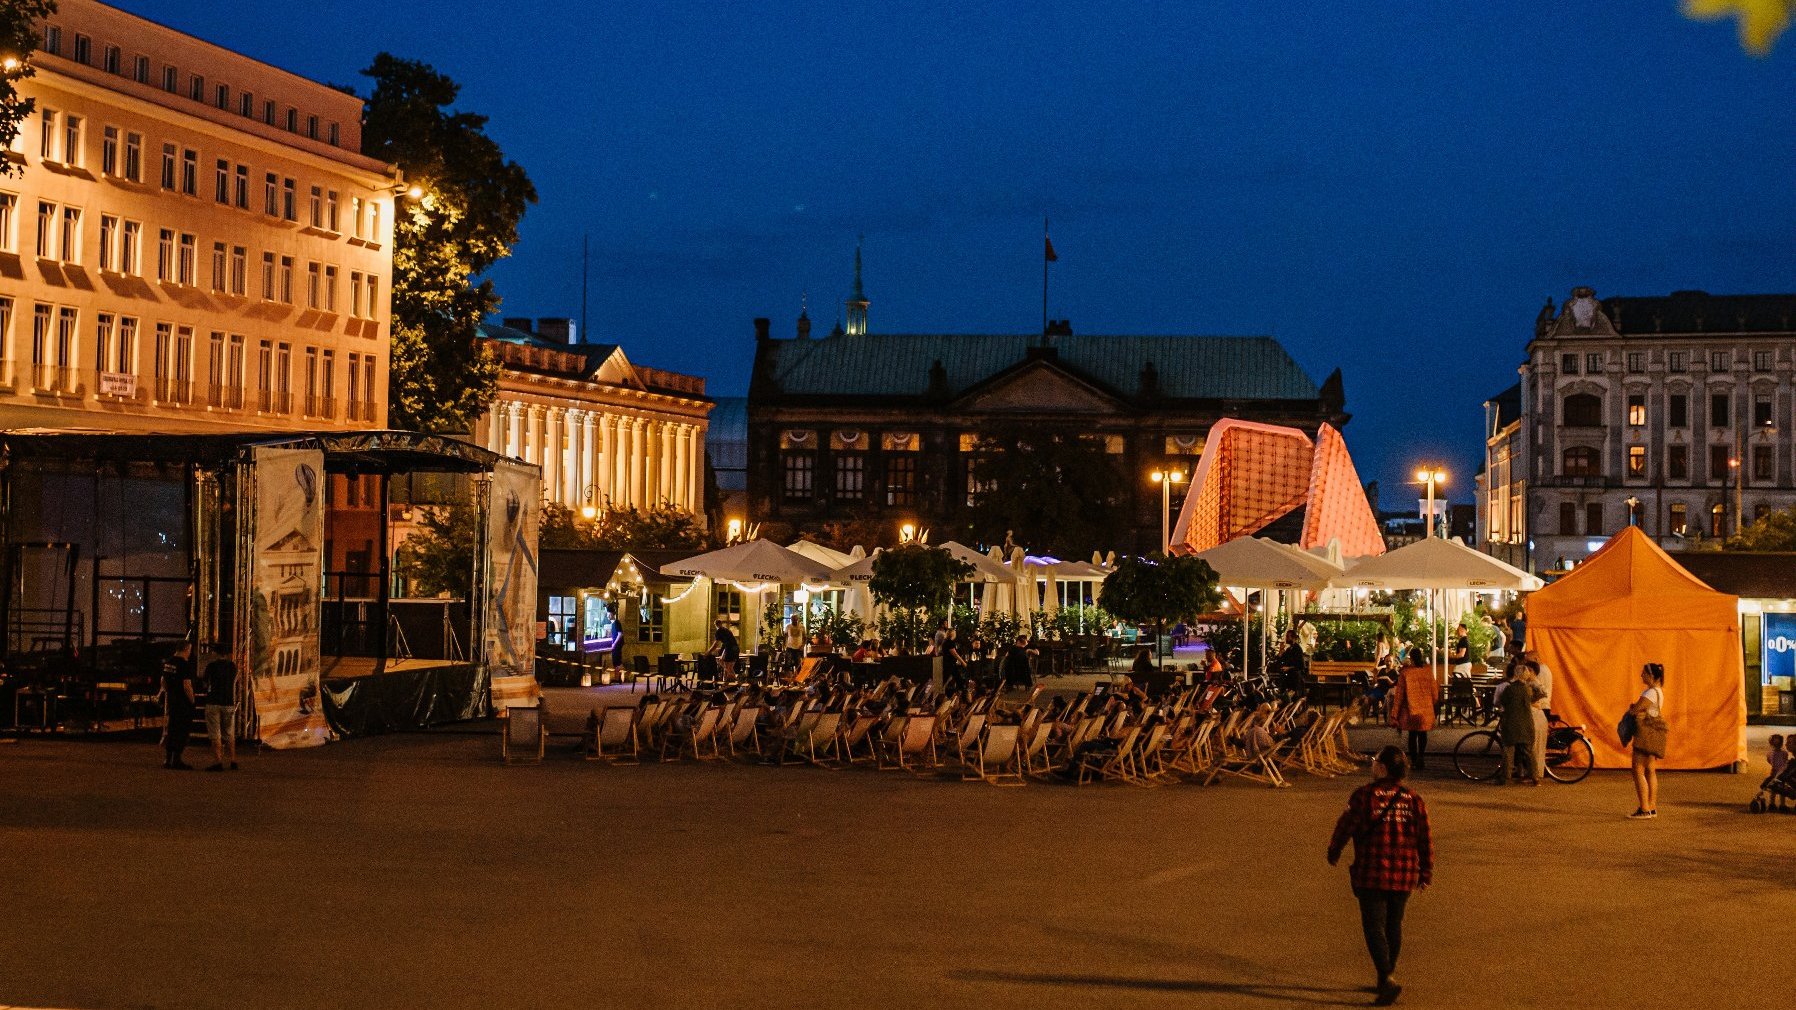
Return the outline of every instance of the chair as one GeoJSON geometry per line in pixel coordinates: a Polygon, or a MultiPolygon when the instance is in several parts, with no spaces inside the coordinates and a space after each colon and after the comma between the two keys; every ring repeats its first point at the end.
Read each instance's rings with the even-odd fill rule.
{"type": "Polygon", "coordinates": [[[938,763],[935,741],[936,717],[931,714],[905,717],[889,749],[882,747],[879,767],[883,769],[888,767],[913,772],[926,756],[929,767],[933,772],[938,763]]]}
{"type": "Polygon", "coordinates": [[[964,768],[969,764],[968,755],[978,748],[981,734],[987,722],[987,715],[982,711],[969,716],[956,733],[955,747],[956,759],[964,768]]]}
{"type": "Polygon", "coordinates": [[[640,712],[636,706],[614,706],[601,709],[597,714],[593,742],[587,757],[592,760],[602,760],[612,763],[638,763],[640,759],[636,726],[640,712]]]}
{"type": "Polygon", "coordinates": [[[714,704],[705,703],[700,705],[692,714],[689,722],[683,726],[676,724],[670,727],[664,736],[660,751],[660,760],[667,760],[670,748],[677,759],[682,753],[689,753],[697,760],[718,759],[722,756],[718,750],[717,736],[722,709],[714,704]],[[708,744],[710,751],[709,759],[704,752],[708,744]]]}
{"type": "Polygon", "coordinates": [[[968,767],[962,776],[963,780],[979,780],[992,784],[1024,785],[1025,781],[1017,748],[1019,727],[1015,725],[993,725],[986,729],[980,745],[975,752],[976,766],[968,767]]]}
{"type": "Polygon", "coordinates": [[[803,758],[813,765],[824,766],[826,755],[833,756],[842,716],[839,712],[813,713],[817,718],[800,724],[800,732],[791,739],[790,744],[792,755],[803,758]]]}
{"type": "Polygon", "coordinates": [[[653,683],[649,679],[652,672],[646,656],[642,655],[637,655],[631,658],[630,668],[632,676],[632,691],[636,682],[643,681],[652,689],[653,683]]]}
{"type": "Polygon", "coordinates": [[[502,759],[505,764],[522,763],[536,763],[543,760],[548,732],[544,722],[541,704],[529,706],[515,706],[507,708],[502,735],[502,759]]]}
{"type": "Polygon", "coordinates": [[[757,706],[743,705],[736,710],[733,721],[726,723],[720,732],[732,758],[743,752],[751,751],[758,756],[762,753],[758,730],[758,722],[762,709],[757,706]]]}
{"type": "Polygon", "coordinates": [[[1137,723],[1126,730],[1114,750],[1105,749],[1086,753],[1082,756],[1076,755],[1076,783],[1081,786],[1090,781],[1132,781],[1135,777],[1131,764],[1135,747],[1141,733],[1142,724],[1137,723]]]}
{"type": "Polygon", "coordinates": [[[878,715],[863,714],[857,716],[842,729],[836,752],[840,759],[849,764],[855,764],[874,761],[876,757],[874,750],[876,739],[873,732],[882,720],[878,715]],[[862,749],[865,754],[856,757],[856,748],[862,749]]]}

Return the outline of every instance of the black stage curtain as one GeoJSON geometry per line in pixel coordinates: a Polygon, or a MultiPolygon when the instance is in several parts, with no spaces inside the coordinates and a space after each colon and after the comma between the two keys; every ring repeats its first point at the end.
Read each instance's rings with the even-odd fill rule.
{"type": "Polygon", "coordinates": [[[341,737],[357,737],[490,717],[489,678],[485,671],[472,663],[351,678],[325,679],[323,685],[325,713],[331,729],[341,737]]]}

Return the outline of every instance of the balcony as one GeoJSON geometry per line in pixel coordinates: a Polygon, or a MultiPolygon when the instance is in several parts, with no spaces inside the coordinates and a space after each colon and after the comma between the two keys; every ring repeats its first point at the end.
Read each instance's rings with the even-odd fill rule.
{"type": "Polygon", "coordinates": [[[239,410],[243,408],[244,402],[244,389],[240,386],[215,384],[209,384],[208,393],[208,403],[212,408],[222,410],[239,410]]]}
{"type": "Polygon", "coordinates": [[[77,396],[82,393],[81,370],[73,367],[38,363],[32,363],[31,368],[33,388],[36,392],[67,396],[77,396]]]}
{"type": "Polygon", "coordinates": [[[8,359],[0,359],[0,390],[10,390],[14,388],[16,381],[16,363],[8,359]]]}
{"type": "Polygon", "coordinates": [[[166,378],[158,378],[156,383],[155,398],[158,403],[166,405],[187,406],[193,403],[193,385],[191,381],[166,378]]]}
{"type": "Polygon", "coordinates": [[[334,397],[309,395],[305,399],[305,415],[309,417],[328,419],[334,418],[336,414],[336,401],[334,397]]]}
{"type": "Polygon", "coordinates": [[[1549,475],[1535,478],[1532,482],[1533,486],[1544,488],[1597,488],[1622,487],[1622,482],[1600,474],[1589,474],[1587,475],[1549,475]]]}

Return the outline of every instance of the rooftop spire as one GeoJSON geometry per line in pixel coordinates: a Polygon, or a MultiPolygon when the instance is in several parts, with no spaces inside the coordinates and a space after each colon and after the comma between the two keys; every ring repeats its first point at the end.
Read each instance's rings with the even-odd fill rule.
{"type": "Polygon", "coordinates": [[[854,279],[851,297],[846,301],[846,333],[852,335],[866,334],[867,329],[867,311],[870,303],[865,297],[862,282],[862,246],[865,234],[857,237],[855,256],[854,279]]]}

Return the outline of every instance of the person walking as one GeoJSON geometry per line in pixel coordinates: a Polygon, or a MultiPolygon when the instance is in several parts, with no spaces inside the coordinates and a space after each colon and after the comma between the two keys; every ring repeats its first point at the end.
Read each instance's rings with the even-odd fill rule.
{"type": "Polygon", "coordinates": [[[1498,691],[1499,735],[1503,750],[1502,774],[1498,784],[1505,785],[1516,780],[1517,764],[1526,766],[1521,779],[1531,785],[1538,785],[1543,766],[1535,761],[1535,703],[1540,695],[1532,680],[1532,667],[1518,659],[1510,662],[1505,683],[1498,691]]]}
{"type": "Polygon", "coordinates": [[[1348,875],[1359,906],[1362,929],[1376,975],[1376,1006],[1394,1005],[1403,989],[1394,976],[1402,945],[1402,924],[1409,897],[1432,884],[1433,852],[1427,809],[1421,796],[1403,784],[1409,770],[1406,756],[1396,747],[1387,745],[1378,752],[1373,764],[1373,781],[1355,790],[1335,826],[1327,851],[1328,864],[1335,865],[1349,840],[1354,844],[1354,854],[1348,875]]]}
{"type": "Polygon", "coordinates": [[[1545,774],[1546,755],[1552,698],[1553,678],[1551,670],[1540,661],[1537,653],[1531,651],[1523,654],[1533,674],[1534,686],[1539,690],[1539,696],[1533,707],[1533,718],[1535,729],[1533,756],[1534,767],[1537,774],[1545,774]]]}
{"type": "Polygon", "coordinates": [[[1470,642],[1466,625],[1462,622],[1457,625],[1449,657],[1450,672],[1454,674],[1470,675],[1471,671],[1470,642]]]}
{"type": "Polygon", "coordinates": [[[717,658],[722,675],[727,679],[735,679],[740,660],[740,643],[725,619],[719,618],[714,622],[713,643],[711,651],[717,658]]]}
{"type": "Polygon", "coordinates": [[[184,762],[183,753],[190,740],[196,705],[193,683],[194,669],[192,641],[183,641],[172,656],[163,662],[161,677],[161,692],[164,708],[165,724],[162,742],[165,754],[164,768],[189,771],[192,767],[184,762]]]}
{"type": "Polygon", "coordinates": [[[1634,722],[1634,731],[1631,741],[1632,771],[1638,802],[1637,810],[1628,816],[1632,819],[1651,819],[1656,817],[1658,792],[1657,761],[1665,756],[1667,741],[1667,728],[1663,716],[1665,671],[1660,663],[1646,663],[1639,677],[1644,689],[1628,711],[1634,722]]]}
{"type": "Polygon", "coordinates": [[[220,655],[211,660],[204,669],[205,697],[204,710],[205,724],[216,761],[205,770],[212,772],[239,769],[235,754],[235,716],[237,709],[237,690],[238,668],[230,658],[220,655]]]}
{"type": "Polygon", "coordinates": [[[804,628],[796,612],[790,619],[784,630],[784,657],[789,670],[794,673],[801,668],[805,650],[806,640],[804,628]]]}
{"type": "Polygon", "coordinates": [[[1424,663],[1419,649],[1411,646],[1404,663],[1397,674],[1391,707],[1393,726],[1407,733],[1409,765],[1417,770],[1424,770],[1429,732],[1435,727],[1436,717],[1435,712],[1439,690],[1432,666],[1424,663]]]}
{"type": "Polygon", "coordinates": [[[1011,647],[1006,650],[1001,661],[1000,669],[1001,681],[1005,688],[1016,689],[1027,689],[1032,687],[1034,681],[1028,635],[1018,633],[1011,647]]]}

